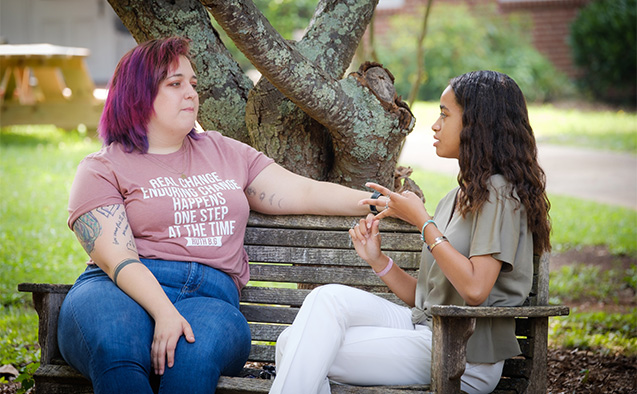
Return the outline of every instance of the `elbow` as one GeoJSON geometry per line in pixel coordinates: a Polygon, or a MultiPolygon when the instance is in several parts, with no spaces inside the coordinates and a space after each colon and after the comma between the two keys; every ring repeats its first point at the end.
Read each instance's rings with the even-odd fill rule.
{"type": "Polygon", "coordinates": [[[475,287],[466,290],[462,296],[468,306],[479,306],[485,302],[488,298],[489,292],[482,289],[475,287]]]}

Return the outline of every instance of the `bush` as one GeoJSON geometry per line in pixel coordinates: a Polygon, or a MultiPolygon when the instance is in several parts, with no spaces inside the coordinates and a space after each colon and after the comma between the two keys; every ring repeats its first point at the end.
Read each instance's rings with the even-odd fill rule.
{"type": "MultiPolygon", "coordinates": [[[[558,72],[551,63],[534,48],[530,40],[530,27],[521,16],[512,15],[507,17],[499,16],[493,7],[485,8],[480,12],[470,11],[466,6],[445,4],[438,7],[434,5],[429,18],[427,35],[425,39],[425,64],[426,74],[419,91],[418,100],[438,100],[450,78],[471,71],[481,69],[489,69],[506,73],[516,81],[529,101],[546,101],[569,94],[572,90],[571,85],[566,76],[558,72]]],[[[416,33],[420,28],[423,13],[419,12],[410,17],[400,16],[393,19],[391,33],[387,43],[376,42],[380,60],[396,77],[396,87],[400,96],[407,97],[411,86],[410,76],[415,75],[417,63],[415,58],[416,48],[416,33]]]]}
{"type": "Polygon", "coordinates": [[[571,26],[570,44],[572,48],[574,62],[583,72],[579,79],[581,88],[595,98],[611,102],[635,104],[637,79],[637,59],[635,55],[637,51],[636,37],[637,23],[637,0],[598,0],[581,9],[571,26]]]}

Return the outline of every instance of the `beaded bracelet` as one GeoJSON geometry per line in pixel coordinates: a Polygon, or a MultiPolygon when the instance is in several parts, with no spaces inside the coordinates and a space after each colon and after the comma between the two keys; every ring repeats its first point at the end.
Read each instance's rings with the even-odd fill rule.
{"type": "Polygon", "coordinates": [[[438,245],[441,243],[446,242],[448,242],[448,240],[443,234],[442,236],[435,238],[434,242],[432,244],[428,244],[426,248],[430,251],[428,252],[433,252],[433,249],[438,245]]]}
{"type": "Polygon", "coordinates": [[[428,224],[432,224],[437,228],[438,228],[437,225],[433,219],[429,219],[431,220],[427,220],[423,225],[421,231],[421,239],[424,243],[425,241],[424,232],[426,227],[428,224]]]}
{"type": "Polygon", "coordinates": [[[392,258],[390,256],[389,261],[386,266],[382,271],[378,272],[373,271],[378,277],[382,277],[386,275],[391,269],[394,263],[393,262],[392,258]]]}

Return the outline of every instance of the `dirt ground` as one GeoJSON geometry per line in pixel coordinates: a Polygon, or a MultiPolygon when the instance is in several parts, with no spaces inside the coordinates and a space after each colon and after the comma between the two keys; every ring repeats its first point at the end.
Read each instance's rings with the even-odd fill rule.
{"type": "MultiPolygon", "coordinates": [[[[615,393],[620,394],[637,393],[637,357],[629,357],[622,355],[606,355],[596,352],[576,349],[550,348],[548,355],[548,369],[549,393],[555,394],[570,393],[582,394],[615,393]]],[[[590,265],[596,265],[606,269],[626,269],[637,263],[633,258],[612,256],[606,248],[594,247],[587,247],[577,250],[573,250],[553,256],[550,263],[551,270],[558,269],[564,265],[576,263],[590,265]]],[[[618,301],[611,304],[601,300],[581,300],[566,303],[569,307],[581,310],[600,310],[629,313],[631,309],[637,307],[637,300],[634,289],[627,289],[620,294],[618,301]]]]}
{"type": "MultiPolygon", "coordinates": [[[[548,375],[549,387],[548,392],[552,394],[598,394],[602,393],[615,394],[622,394],[637,393],[637,357],[628,357],[620,354],[614,355],[606,355],[599,352],[575,349],[557,348],[549,348],[548,357],[548,375]]],[[[597,265],[606,269],[625,269],[637,263],[634,259],[613,256],[604,248],[588,247],[554,255],[551,259],[550,266],[552,270],[558,269],[563,265],[576,263],[583,264],[597,265]]],[[[637,298],[633,289],[629,289],[622,293],[619,300],[611,305],[599,300],[582,300],[566,303],[571,308],[577,307],[581,310],[598,310],[602,309],[629,313],[630,309],[637,307],[637,298]]],[[[16,383],[0,384],[0,394],[15,394],[18,387],[16,383]]]]}

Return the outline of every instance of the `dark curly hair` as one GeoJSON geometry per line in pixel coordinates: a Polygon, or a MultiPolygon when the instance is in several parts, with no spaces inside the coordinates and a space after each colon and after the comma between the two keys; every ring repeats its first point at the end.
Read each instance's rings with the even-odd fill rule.
{"type": "Polygon", "coordinates": [[[551,251],[550,238],[549,201],[546,194],[546,177],[537,160],[537,148],[535,138],[529,121],[526,103],[523,93],[513,79],[506,75],[495,71],[474,71],[459,76],[450,80],[450,86],[454,93],[457,102],[463,110],[460,140],[459,163],[460,169],[458,180],[460,186],[459,203],[460,211],[463,215],[478,212],[489,196],[488,181],[492,175],[501,174],[514,188],[519,198],[519,202],[526,208],[529,228],[533,235],[535,254],[551,251]]]}

